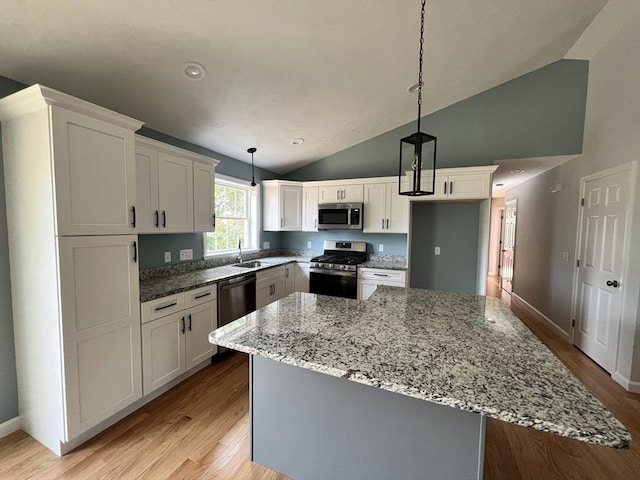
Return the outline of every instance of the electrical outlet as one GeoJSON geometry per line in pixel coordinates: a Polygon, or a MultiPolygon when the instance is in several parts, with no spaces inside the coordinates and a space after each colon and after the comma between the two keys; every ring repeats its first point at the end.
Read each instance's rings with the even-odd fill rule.
{"type": "Polygon", "coordinates": [[[564,251],[563,254],[563,259],[564,261],[568,261],[569,259],[569,253],[568,251],[564,251]]]}
{"type": "Polygon", "coordinates": [[[312,243],[313,242],[309,241],[307,243],[307,248],[310,249],[312,248],[312,243]]]}
{"type": "Polygon", "coordinates": [[[193,258],[193,250],[191,249],[183,249],[185,250],[180,250],[180,260],[183,261],[188,260],[192,260],[193,258]]]}
{"type": "Polygon", "coordinates": [[[440,248],[441,247],[437,246],[435,248],[435,255],[440,255],[440,248]]]}
{"type": "Polygon", "coordinates": [[[269,241],[265,241],[264,243],[263,241],[263,249],[270,249],[270,243],[269,241]]]}
{"type": "Polygon", "coordinates": [[[164,262],[167,263],[171,262],[171,252],[169,251],[164,253],[164,262]]]}
{"type": "Polygon", "coordinates": [[[379,244],[378,249],[379,252],[383,252],[384,250],[384,244],[379,244]]]}

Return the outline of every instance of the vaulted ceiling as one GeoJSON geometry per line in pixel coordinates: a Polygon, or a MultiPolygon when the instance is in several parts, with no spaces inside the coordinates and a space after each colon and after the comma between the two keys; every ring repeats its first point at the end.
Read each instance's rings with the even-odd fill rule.
{"type": "MultiPolygon", "coordinates": [[[[82,1],[0,0],[0,74],[27,84],[40,83],[147,122],[146,126],[246,162],[251,160],[245,149],[257,146],[256,165],[283,174],[416,119],[416,95],[406,91],[417,79],[420,2],[416,0],[213,0],[209,1],[175,0],[82,1]],[[198,82],[184,76],[181,65],[189,60],[204,65],[208,74],[198,82]],[[304,143],[295,146],[291,140],[304,137],[304,143]]],[[[564,57],[607,0],[428,0],[426,17],[423,115],[439,109],[564,57]]]]}

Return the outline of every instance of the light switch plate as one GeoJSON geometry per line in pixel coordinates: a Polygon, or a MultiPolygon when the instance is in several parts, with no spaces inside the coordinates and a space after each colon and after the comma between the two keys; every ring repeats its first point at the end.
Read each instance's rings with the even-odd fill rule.
{"type": "Polygon", "coordinates": [[[185,250],[180,250],[180,260],[183,261],[188,260],[192,260],[193,258],[193,250],[191,249],[183,249],[185,250]]]}
{"type": "Polygon", "coordinates": [[[171,252],[169,251],[164,253],[164,262],[167,263],[171,262],[171,252]]]}
{"type": "Polygon", "coordinates": [[[440,255],[440,248],[441,247],[437,246],[435,248],[435,255],[440,255]]]}

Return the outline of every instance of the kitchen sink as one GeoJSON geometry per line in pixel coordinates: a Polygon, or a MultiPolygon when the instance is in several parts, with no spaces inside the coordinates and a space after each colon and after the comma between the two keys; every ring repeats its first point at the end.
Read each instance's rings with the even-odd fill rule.
{"type": "Polygon", "coordinates": [[[265,264],[264,262],[256,261],[246,261],[248,262],[244,262],[236,264],[233,266],[244,268],[256,268],[262,266],[266,265],[265,264]]]}

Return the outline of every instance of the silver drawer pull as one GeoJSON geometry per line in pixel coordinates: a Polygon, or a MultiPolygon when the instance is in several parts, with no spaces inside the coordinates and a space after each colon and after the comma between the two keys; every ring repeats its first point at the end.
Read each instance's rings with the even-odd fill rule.
{"type": "Polygon", "coordinates": [[[198,299],[211,295],[211,292],[206,292],[208,293],[201,294],[194,297],[194,299],[198,299]]]}
{"type": "Polygon", "coordinates": [[[157,307],[153,310],[158,311],[178,305],[177,304],[177,302],[175,302],[161,307],[157,307]]]}
{"type": "Polygon", "coordinates": [[[386,274],[374,273],[375,276],[387,277],[390,275],[386,274]]]}

